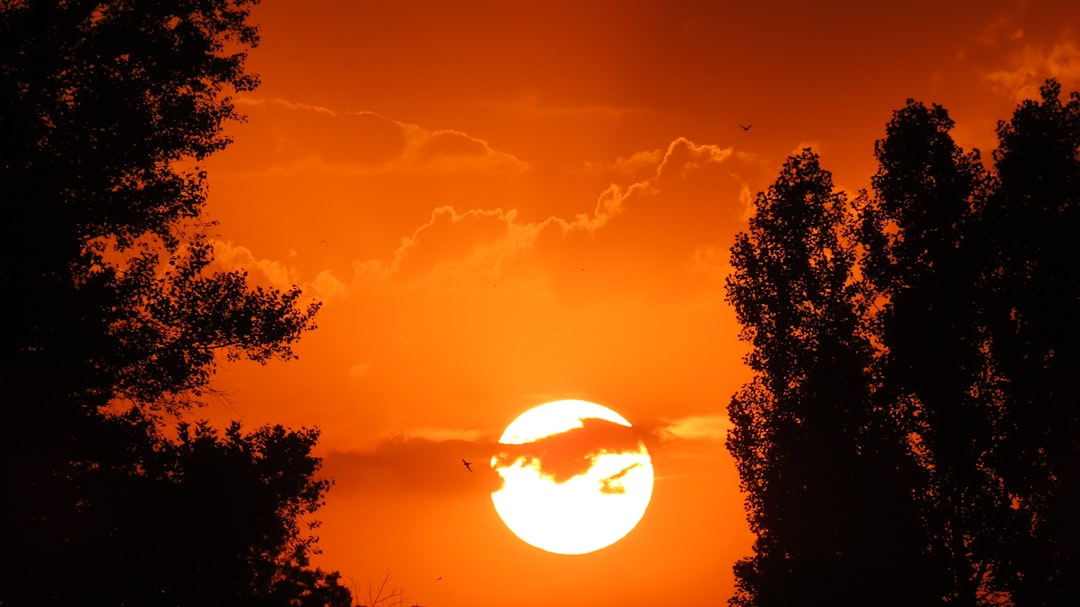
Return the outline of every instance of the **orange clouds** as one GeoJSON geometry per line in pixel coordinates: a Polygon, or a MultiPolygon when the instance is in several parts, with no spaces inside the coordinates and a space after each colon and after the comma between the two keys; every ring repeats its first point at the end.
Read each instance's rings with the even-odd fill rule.
{"type": "Polygon", "coordinates": [[[542,475],[550,478],[557,483],[563,483],[574,477],[587,473],[592,467],[598,456],[604,453],[638,453],[644,447],[640,430],[603,419],[587,418],[580,420],[581,426],[521,444],[500,444],[494,456],[495,466],[500,468],[514,465],[520,461],[527,467],[537,467],[542,475]]]}
{"type": "Polygon", "coordinates": [[[642,464],[638,462],[624,468],[617,473],[601,480],[600,492],[606,494],[626,494],[626,489],[622,482],[622,480],[628,473],[637,468],[639,468],[642,464]]]}
{"type": "MultiPolygon", "coordinates": [[[[873,174],[873,141],[908,95],[945,104],[957,119],[957,135],[983,146],[1019,92],[1049,76],[1071,77],[1078,59],[1073,33],[1080,24],[1071,1],[954,3],[926,2],[854,11],[837,3],[627,3],[614,8],[604,3],[393,3],[316,0],[304,3],[265,2],[255,10],[264,42],[250,57],[264,84],[258,93],[236,99],[249,121],[232,129],[236,144],[209,162],[211,217],[221,223],[216,245],[222,262],[278,286],[294,282],[324,301],[317,331],[303,338],[297,361],[267,368],[225,364],[215,382],[230,395],[228,417],[321,427],[326,475],[337,479],[323,515],[324,564],[363,584],[381,578],[387,567],[415,604],[466,605],[718,604],[731,594],[730,564],[750,548],[735,469],[724,447],[727,402],[746,376],[737,324],[722,291],[732,236],[745,226],[753,196],[771,184],[786,155],[812,141],[839,183],[857,188],[873,174]],[[496,517],[489,495],[500,479],[487,465],[504,425],[536,403],[578,397],[614,407],[641,431],[657,472],[653,503],[630,537],[581,561],[558,560],[519,542],[496,517]]],[[[560,478],[587,464],[589,444],[584,441],[548,458],[560,478]]],[[[606,481],[618,492],[618,473],[606,481]]]]}
{"type": "Polygon", "coordinates": [[[649,176],[627,184],[613,183],[599,194],[591,210],[568,216],[552,216],[536,221],[523,221],[515,209],[472,209],[461,211],[447,205],[433,209],[429,220],[403,239],[388,261],[375,259],[357,262],[356,269],[360,276],[410,280],[452,276],[471,284],[495,284],[517,272],[537,273],[557,291],[577,288],[584,282],[613,296],[620,291],[636,291],[644,284],[657,295],[688,295],[685,288],[655,289],[655,281],[692,281],[700,274],[716,275],[706,266],[725,263],[715,253],[726,248],[731,235],[745,216],[742,172],[756,173],[758,168],[728,148],[697,144],[679,137],[663,151],[643,152],[613,167],[620,173],[630,164],[649,166],[649,176]],[[578,272],[589,272],[584,281],[578,272]]]}
{"type": "Polygon", "coordinates": [[[456,439],[435,440],[413,436],[397,435],[381,442],[373,450],[355,451],[331,451],[324,459],[323,473],[334,480],[339,491],[344,494],[372,492],[387,492],[411,494],[425,499],[438,494],[489,493],[501,487],[501,479],[488,465],[483,453],[492,453],[495,444],[456,439]],[[460,463],[463,457],[472,458],[475,462],[472,474],[460,463]]]}
{"type": "Polygon", "coordinates": [[[306,297],[324,302],[333,300],[345,294],[347,286],[329,270],[318,271],[313,277],[302,276],[302,272],[296,267],[286,262],[256,257],[250,249],[222,239],[214,239],[210,242],[214,248],[215,261],[227,270],[246,270],[253,273],[257,282],[264,282],[277,289],[286,290],[294,285],[299,285],[306,297]]]}
{"type": "Polygon", "coordinates": [[[679,419],[668,421],[662,431],[662,436],[669,439],[676,439],[699,440],[703,439],[721,441],[725,441],[728,432],[732,426],[726,415],[720,414],[694,415],[679,419]]]}
{"type": "MultiPolygon", "coordinates": [[[[646,421],[657,416],[652,403],[662,400],[669,417],[718,409],[739,379],[740,347],[722,339],[737,332],[732,315],[720,306],[730,238],[745,220],[748,191],[767,178],[767,163],[752,153],[677,137],[664,146],[577,167],[582,180],[575,197],[560,199],[525,161],[463,131],[410,125],[366,112],[353,113],[273,99],[244,99],[249,118],[215,174],[216,209],[229,220],[238,245],[222,241],[223,260],[264,272],[273,284],[295,281],[325,302],[318,334],[309,337],[301,360],[284,372],[287,377],[316,378],[323,419],[323,443],[334,450],[362,452],[392,431],[418,438],[415,428],[461,428],[458,439],[489,435],[510,411],[543,401],[542,393],[557,398],[594,395],[598,400],[627,405],[630,416],[646,421]],[[289,226],[281,240],[267,239],[261,222],[272,217],[289,226]],[[251,183],[261,192],[255,216],[238,202],[253,195],[251,183]],[[638,388],[628,395],[622,385],[630,373],[638,388]]],[[[296,403],[309,399],[300,385],[281,389],[271,400],[291,393],[296,403]]],[[[433,429],[423,435],[440,445],[448,437],[433,429]]],[[[260,387],[244,386],[249,398],[258,398],[260,387]]]]}
{"type": "Polygon", "coordinates": [[[528,169],[528,165],[510,154],[492,149],[487,142],[454,130],[429,131],[418,126],[391,120],[370,111],[339,111],[324,107],[291,102],[283,99],[243,96],[235,102],[261,129],[246,131],[236,144],[241,156],[256,172],[297,174],[302,171],[360,175],[368,173],[449,174],[465,171],[519,173],[528,169]]]}
{"type": "MultiPolygon", "coordinates": [[[[421,494],[468,491],[492,492],[500,487],[500,480],[488,464],[492,461],[501,468],[522,461],[525,466],[537,466],[542,474],[560,483],[587,472],[597,456],[603,453],[637,453],[646,445],[653,457],[661,460],[692,447],[694,442],[710,441],[719,454],[730,424],[723,414],[655,421],[650,427],[644,425],[629,427],[596,418],[581,419],[582,426],[522,444],[504,444],[496,441],[493,434],[477,429],[420,426],[385,436],[373,446],[350,450],[333,449],[325,457],[323,473],[334,480],[342,493],[373,491],[404,491],[421,494]],[[473,462],[472,472],[479,475],[479,481],[462,481],[462,458],[473,462]]],[[[614,485],[618,478],[609,479],[614,485]]]]}
{"type": "Polygon", "coordinates": [[[1025,99],[1039,99],[1039,89],[1044,83],[1046,79],[1052,77],[1058,80],[1066,90],[1074,90],[1080,82],[1080,45],[1072,38],[1066,38],[1050,44],[1040,41],[1022,44],[1010,54],[1004,69],[992,70],[984,76],[987,81],[1011,95],[1017,103],[1025,99]]]}
{"type": "MultiPolygon", "coordinates": [[[[671,416],[720,407],[725,390],[737,385],[740,347],[722,338],[736,333],[733,317],[721,306],[729,240],[744,220],[748,184],[762,180],[762,160],[734,149],[676,138],[663,148],[643,151],[589,170],[592,177],[608,174],[610,183],[559,205],[578,209],[534,217],[478,190],[460,205],[435,205],[432,197],[410,196],[400,205],[386,206],[377,193],[386,174],[358,172],[328,177],[320,167],[297,165],[284,184],[297,191],[318,192],[339,183],[350,188],[296,201],[310,210],[290,223],[287,237],[296,239],[309,223],[321,231],[286,249],[279,261],[253,251],[283,250],[281,242],[223,248],[226,259],[262,270],[275,281],[297,281],[326,302],[310,349],[297,364],[296,376],[317,373],[325,397],[356,404],[324,430],[324,444],[351,450],[383,435],[386,428],[463,428],[494,433],[493,423],[514,409],[543,400],[525,395],[545,393],[558,398],[595,394],[613,403],[640,400],[629,413],[642,419],[661,396],[671,416]],[[636,377],[637,394],[623,395],[626,374],[636,377]],[[409,225],[409,218],[426,205],[425,219],[409,225]],[[380,232],[373,242],[363,234],[380,232]]],[[[431,136],[441,154],[488,151],[465,133],[431,136]]],[[[416,174],[408,187],[458,188],[466,175],[416,174]]],[[[270,207],[281,194],[278,177],[263,179],[270,207]]],[[[232,163],[233,171],[260,166],[257,156],[232,163]]],[[[301,109],[313,116],[335,119],[331,110],[301,109]]],[[[298,142],[298,149],[317,149],[317,142],[298,142]]],[[[301,137],[307,131],[292,129],[290,137],[301,137]]],[[[234,225],[251,221],[238,215],[234,225]]],[[[532,180],[527,171],[515,179],[532,180]]],[[[221,182],[231,188],[234,175],[221,182]]]]}

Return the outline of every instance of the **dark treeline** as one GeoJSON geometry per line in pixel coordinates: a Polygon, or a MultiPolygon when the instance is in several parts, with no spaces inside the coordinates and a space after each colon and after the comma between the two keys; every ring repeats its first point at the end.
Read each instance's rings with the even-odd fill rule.
{"type": "Polygon", "coordinates": [[[216,430],[203,423],[177,426],[177,418],[211,392],[208,382],[218,357],[259,361],[292,358],[292,345],[312,324],[317,305],[303,305],[298,288],[281,291],[250,285],[244,272],[216,268],[206,224],[199,220],[207,189],[199,161],[228,144],[222,125],[238,117],[228,94],[254,89],[258,79],[244,71],[245,52],[257,43],[257,31],[247,21],[252,0],[172,0],[168,2],[0,1],[0,248],[0,291],[12,306],[0,330],[0,502],[0,605],[349,605],[352,599],[335,574],[312,568],[308,560],[316,546],[307,526],[329,484],[315,476],[320,462],[310,454],[318,433],[274,427],[216,430]]]}
{"type": "Polygon", "coordinates": [[[959,149],[949,134],[953,123],[943,107],[911,101],[895,113],[874,149],[879,165],[870,190],[851,200],[837,190],[812,150],[789,158],[774,185],[757,196],[749,229],[737,236],[727,290],[752,349],[747,359],[755,378],[733,397],[729,409],[734,426],[727,445],[736,458],[756,540],[753,555],[737,563],[735,606],[814,605],[1011,605],[1027,607],[1080,605],[1080,488],[1080,195],[1080,94],[1063,101],[1059,84],[1048,80],[1038,100],[1025,101],[997,128],[998,148],[985,166],[978,152],[959,149]]]}
{"type": "MultiPolygon", "coordinates": [[[[248,19],[253,0],[172,0],[164,2],[0,1],[0,290],[13,305],[0,334],[0,605],[349,605],[352,599],[335,574],[310,567],[315,541],[307,526],[329,486],[317,477],[316,431],[175,423],[208,395],[216,359],[289,360],[297,338],[314,327],[315,304],[305,305],[297,288],[281,291],[251,285],[242,271],[218,268],[201,214],[207,189],[199,162],[228,144],[222,125],[239,117],[228,95],[254,89],[258,80],[244,70],[245,54],[259,39],[248,19]]],[[[775,184],[756,198],[756,214],[733,248],[729,295],[753,347],[748,360],[756,375],[731,401],[729,447],[737,460],[756,542],[753,555],[736,564],[736,606],[819,604],[1080,606],[1080,490],[1080,246],[1080,95],[1064,101],[1053,81],[998,127],[999,146],[989,163],[955,145],[945,109],[911,101],[896,113],[874,150],[880,165],[871,190],[849,201],[809,150],[789,159],[775,184]]]]}

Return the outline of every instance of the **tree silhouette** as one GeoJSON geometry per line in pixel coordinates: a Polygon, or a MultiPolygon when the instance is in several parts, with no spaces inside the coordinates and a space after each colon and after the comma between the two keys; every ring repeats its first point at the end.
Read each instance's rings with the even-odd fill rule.
{"type": "Polygon", "coordinates": [[[1007,502],[985,460],[992,446],[994,414],[992,385],[985,373],[984,336],[978,325],[977,271],[979,240],[970,234],[990,182],[976,152],[964,153],[948,135],[954,123],[940,105],[927,106],[909,99],[905,107],[896,112],[874,149],[880,168],[873,178],[874,196],[862,195],[861,241],[865,250],[862,268],[882,307],[870,320],[879,349],[880,381],[875,391],[877,406],[891,409],[903,434],[912,438],[909,452],[926,475],[911,490],[921,505],[923,522],[931,537],[927,547],[940,572],[933,579],[937,593],[951,604],[976,605],[990,573],[991,549],[987,545],[1008,521],[1007,502]]]}
{"type": "Polygon", "coordinates": [[[14,300],[14,314],[0,326],[0,432],[3,544],[11,564],[0,571],[1,604],[288,604],[348,604],[348,595],[332,576],[307,567],[312,544],[300,531],[301,519],[315,509],[328,485],[313,478],[318,461],[309,455],[316,434],[268,427],[246,435],[231,427],[221,439],[204,426],[169,440],[160,428],[170,415],[189,409],[206,391],[217,357],[260,361],[292,358],[292,343],[313,326],[318,304],[302,305],[298,288],[282,291],[250,285],[244,272],[217,268],[200,214],[206,197],[205,174],[198,163],[227,144],[222,125],[239,118],[228,94],[255,88],[258,79],[243,70],[245,51],[257,43],[257,30],[247,22],[252,0],[178,0],[150,3],[17,0],[0,4],[0,182],[5,216],[0,225],[0,289],[14,300]]]}
{"type": "Polygon", "coordinates": [[[12,565],[26,580],[8,589],[4,600],[29,604],[54,603],[166,605],[350,605],[349,592],[338,583],[338,576],[311,569],[308,560],[315,541],[303,532],[305,518],[318,508],[329,481],[312,480],[320,461],[309,454],[318,433],[305,430],[294,432],[275,425],[244,434],[235,422],[221,435],[204,423],[192,427],[181,424],[177,440],[146,440],[155,433],[153,424],[131,414],[108,419],[99,427],[99,441],[111,440],[117,451],[80,464],[97,466],[95,475],[79,474],[78,507],[63,533],[63,547],[45,545],[12,565]],[[27,580],[48,585],[47,596],[32,587],[26,592],[27,580]],[[34,570],[44,556],[49,559],[46,571],[34,570]]]}
{"type": "Polygon", "coordinates": [[[1080,93],[1062,103],[1060,86],[1051,79],[1041,91],[1041,101],[1022,102],[1009,122],[1000,123],[992,173],[985,169],[977,151],[965,152],[949,136],[953,123],[944,108],[911,100],[895,114],[874,149],[879,165],[871,193],[860,193],[855,220],[810,151],[789,159],[774,186],[758,196],[749,231],[736,237],[727,292],[753,348],[747,359],[756,376],[734,396],[729,409],[734,426],[727,443],[737,462],[756,541],[754,555],[737,563],[735,606],[838,603],[1050,606],[1080,604],[1078,559],[1080,494],[1076,465],[1080,458],[1080,344],[1080,251],[1072,241],[1080,228],[1080,93]]]}
{"type": "Polygon", "coordinates": [[[1076,548],[1080,543],[1080,526],[1074,513],[1080,510],[1080,438],[1080,320],[1080,252],[1075,241],[1080,229],[1080,94],[1072,92],[1067,103],[1061,103],[1061,86],[1051,79],[1041,90],[1041,101],[1026,100],[1015,111],[1010,121],[998,123],[999,146],[993,156],[999,185],[989,201],[982,227],[989,262],[984,269],[986,316],[994,367],[1003,379],[1003,418],[1000,443],[994,454],[993,465],[1015,503],[1022,530],[1002,564],[1017,605],[1055,605],[1080,604],[1080,562],[1076,548]]]}
{"type": "Polygon", "coordinates": [[[733,397],[728,409],[734,426],[727,442],[739,469],[752,529],[757,535],[753,556],[736,563],[737,591],[733,605],[784,605],[807,602],[915,604],[927,598],[923,587],[900,583],[907,576],[922,572],[922,540],[897,475],[905,474],[898,439],[880,441],[881,433],[890,431],[889,420],[871,406],[871,345],[860,325],[867,302],[863,285],[853,276],[855,253],[845,233],[850,224],[847,197],[834,191],[830,173],[822,169],[815,153],[807,150],[787,160],[776,182],[756,199],[749,231],[738,234],[732,252],[733,275],[728,279],[728,295],[744,328],[742,336],[754,346],[746,359],[756,376],[733,397]]]}

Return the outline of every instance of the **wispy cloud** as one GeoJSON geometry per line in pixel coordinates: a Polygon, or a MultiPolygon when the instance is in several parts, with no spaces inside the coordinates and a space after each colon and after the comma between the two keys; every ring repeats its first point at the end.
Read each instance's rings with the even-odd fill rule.
{"type": "Polygon", "coordinates": [[[530,165],[511,154],[495,149],[486,141],[455,129],[430,130],[417,125],[394,120],[370,111],[342,111],[320,106],[302,104],[283,99],[242,96],[235,101],[248,115],[249,122],[259,124],[258,133],[248,133],[235,144],[244,148],[244,156],[257,166],[249,168],[252,172],[270,174],[291,174],[306,172],[346,175],[411,174],[450,174],[463,172],[517,174],[527,171],[530,165]]]}
{"type": "Polygon", "coordinates": [[[215,239],[210,242],[214,248],[216,263],[228,270],[245,270],[252,274],[257,281],[262,281],[277,289],[285,290],[294,285],[299,286],[305,295],[314,299],[325,302],[343,296],[347,291],[346,285],[329,270],[321,270],[312,275],[301,272],[297,267],[281,261],[258,257],[248,248],[225,239],[215,239]]]}
{"type": "Polygon", "coordinates": [[[640,167],[652,165],[645,176],[628,184],[612,183],[598,193],[591,210],[568,216],[553,215],[539,220],[525,221],[514,208],[461,209],[448,205],[433,208],[427,221],[408,234],[388,258],[357,261],[354,265],[358,280],[457,281],[494,284],[511,269],[541,264],[550,280],[591,270],[590,281],[612,281],[641,258],[635,273],[639,281],[650,271],[671,275],[715,274],[722,261],[717,251],[726,246],[727,232],[746,214],[748,187],[738,172],[759,170],[754,160],[734,153],[733,149],[677,138],[664,149],[640,152],[615,163],[645,173],[640,167]],[[528,263],[520,260],[527,251],[530,255],[528,263]]]}
{"type": "Polygon", "coordinates": [[[732,424],[726,415],[717,413],[718,414],[694,415],[676,419],[663,420],[665,424],[660,431],[663,439],[670,440],[674,439],[724,441],[728,432],[732,428],[732,424]]]}
{"type": "Polygon", "coordinates": [[[989,83],[1018,101],[1026,99],[1037,99],[1039,88],[1047,78],[1054,78],[1061,82],[1064,88],[1071,89],[1080,84],[1080,45],[1073,39],[1064,39],[1052,44],[1037,42],[1024,43],[1010,54],[1004,67],[986,73],[984,77],[989,83]]]}
{"type": "Polygon", "coordinates": [[[641,430],[598,418],[586,418],[581,420],[582,427],[577,427],[523,444],[500,444],[494,459],[496,469],[517,465],[537,468],[541,475],[550,478],[556,483],[563,483],[575,477],[588,473],[601,455],[627,453],[636,454],[645,452],[644,435],[641,430]]]}
{"type": "Polygon", "coordinates": [[[601,480],[600,492],[606,494],[626,494],[626,489],[621,480],[630,472],[638,467],[642,466],[642,462],[636,462],[614,474],[601,480]]]}
{"type": "Polygon", "coordinates": [[[389,437],[367,450],[333,451],[324,456],[323,474],[334,480],[337,492],[391,491],[422,494],[444,494],[494,491],[501,487],[501,478],[487,465],[495,448],[494,439],[485,439],[479,431],[429,427],[418,428],[389,437]],[[473,464],[471,473],[463,464],[463,458],[473,464]]]}

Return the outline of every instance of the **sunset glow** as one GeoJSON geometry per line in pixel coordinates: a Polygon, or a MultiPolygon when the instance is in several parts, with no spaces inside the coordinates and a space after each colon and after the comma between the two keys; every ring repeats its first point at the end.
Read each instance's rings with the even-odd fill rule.
{"type": "Polygon", "coordinates": [[[317,567],[339,571],[359,602],[387,576],[406,604],[432,607],[724,605],[734,588],[732,565],[753,546],[734,462],[725,446],[730,398],[750,377],[739,325],[723,289],[735,234],[747,227],[753,197],[772,183],[788,155],[810,145],[844,192],[867,188],[876,168],[873,143],[908,97],[948,107],[957,144],[990,157],[996,123],[1051,75],[1068,91],[1080,89],[1080,14],[1073,0],[862,4],[835,2],[414,2],[265,0],[251,12],[261,38],[246,64],[262,85],[234,99],[247,121],[227,126],[234,144],[200,164],[210,176],[206,213],[219,265],[247,270],[253,283],[285,288],[293,284],[324,305],[295,349],[299,359],[267,364],[223,361],[211,384],[217,392],[190,417],[319,428],[320,473],[335,481],[319,514],[317,567]],[[633,427],[642,449],[598,456],[588,472],[554,481],[528,457],[489,466],[498,453],[568,427],[506,424],[537,404],[566,398],[606,404],[620,414],[590,413],[615,425],[633,427]],[[533,526],[540,512],[566,523],[533,526]],[[627,495],[647,496],[624,511],[624,501],[627,495]],[[624,473],[605,494],[597,485],[624,473]]]}
{"type": "Polygon", "coordinates": [[[629,430],[630,423],[606,407],[578,400],[563,400],[538,406],[521,415],[508,427],[499,441],[509,452],[501,452],[492,459],[492,466],[502,479],[502,487],[491,494],[495,509],[510,529],[528,544],[559,554],[580,554],[594,551],[616,542],[632,530],[646,510],[653,490],[653,468],[646,446],[639,440],[635,449],[623,450],[632,445],[606,441],[603,436],[586,437],[584,420],[601,420],[629,430]],[[535,456],[515,453],[510,446],[536,446],[546,439],[557,440],[559,435],[571,437],[576,431],[584,436],[571,443],[540,448],[535,456]],[[579,459],[578,466],[567,478],[545,468],[545,463],[567,457],[579,459]]]}

